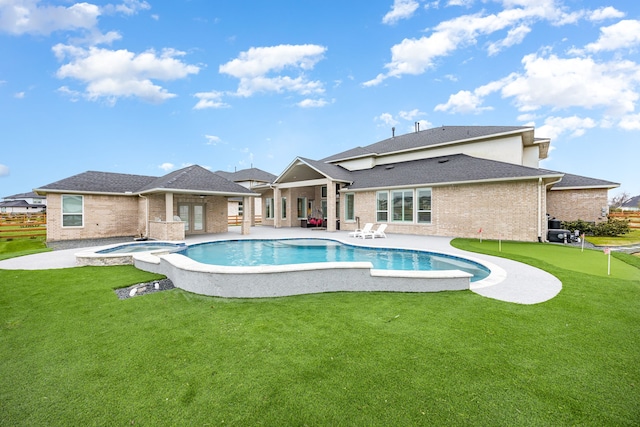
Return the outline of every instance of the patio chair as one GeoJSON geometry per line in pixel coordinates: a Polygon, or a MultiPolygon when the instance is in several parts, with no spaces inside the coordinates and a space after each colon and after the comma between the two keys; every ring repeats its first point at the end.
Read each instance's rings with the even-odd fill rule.
{"type": "Polygon", "coordinates": [[[371,230],[365,233],[363,232],[362,238],[365,239],[370,236],[372,239],[379,238],[386,238],[385,230],[387,226],[387,224],[383,223],[378,226],[377,230],[371,230]]]}
{"type": "Polygon", "coordinates": [[[348,236],[351,237],[358,237],[365,238],[363,237],[365,233],[370,233],[373,226],[373,223],[366,223],[364,227],[361,229],[357,229],[354,231],[349,233],[348,236]]]}

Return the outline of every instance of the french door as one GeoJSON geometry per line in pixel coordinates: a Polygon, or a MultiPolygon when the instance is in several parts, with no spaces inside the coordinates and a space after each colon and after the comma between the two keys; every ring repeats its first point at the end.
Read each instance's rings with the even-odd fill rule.
{"type": "Polygon", "coordinates": [[[185,203],[178,205],[178,213],[180,218],[184,223],[185,233],[201,233],[205,231],[205,207],[203,204],[185,203]]]}

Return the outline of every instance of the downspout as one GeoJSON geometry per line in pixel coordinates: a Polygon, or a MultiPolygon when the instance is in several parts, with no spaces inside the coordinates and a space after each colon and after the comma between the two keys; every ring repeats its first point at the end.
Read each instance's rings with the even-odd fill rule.
{"type": "MultiPolygon", "coordinates": [[[[541,244],[542,240],[542,196],[543,180],[540,176],[538,187],[538,240],[541,244]]],[[[544,184],[544,190],[545,198],[547,191],[548,187],[561,181],[562,179],[563,178],[544,184]]]]}
{"type": "Polygon", "coordinates": [[[149,232],[149,218],[148,214],[149,208],[149,203],[148,198],[140,194],[139,193],[139,197],[143,198],[145,201],[145,238],[148,238],[149,232]]]}

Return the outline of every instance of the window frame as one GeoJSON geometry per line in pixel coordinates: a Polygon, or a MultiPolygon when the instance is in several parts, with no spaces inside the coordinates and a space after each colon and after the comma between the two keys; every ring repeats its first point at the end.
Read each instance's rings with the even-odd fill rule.
{"type": "Polygon", "coordinates": [[[416,202],[415,204],[416,214],[416,222],[419,224],[432,224],[433,220],[432,213],[433,209],[433,205],[432,188],[428,187],[423,188],[416,188],[416,194],[415,198],[416,202]],[[428,192],[429,196],[429,205],[428,209],[421,209],[421,204],[420,200],[421,196],[421,192],[428,192]],[[421,221],[421,214],[425,214],[428,213],[428,221],[421,221]]]}
{"type": "Polygon", "coordinates": [[[273,219],[274,217],[274,198],[272,197],[266,197],[265,200],[265,219],[273,219]]]}
{"type": "Polygon", "coordinates": [[[61,197],[61,223],[63,228],[84,228],[84,219],[85,215],[84,208],[84,195],[70,194],[63,194],[61,197]],[[80,202],[80,212],[65,212],[65,198],[79,198],[80,202]],[[67,225],[65,218],[73,217],[80,217],[80,224],[71,225],[67,225]]]}
{"type": "Polygon", "coordinates": [[[285,197],[281,197],[281,219],[286,219],[287,217],[287,198],[285,197]]]}
{"type": "Polygon", "coordinates": [[[308,215],[307,214],[307,198],[305,197],[298,197],[297,200],[297,219],[307,219],[308,215]]]}
{"type": "Polygon", "coordinates": [[[355,193],[351,192],[349,193],[344,193],[344,217],[345,221],[351,222],[355,222],[355,193]],[[351,214],[349,217],[349,210],[351,210],[351,214]]]}
{"type": "Polygon", "coordinates": [[[380,223],[383,222],[389,222],[389,191],[378,191],[376,194],[376,222],[380,223]],[[385,195],[386,209],[380,209],[380,195],[385,195]],[[384,218],[381,217],[381,214],[384,214],[384,218]]]}
{"type": "Polygon", "coordinates": [[[395,190],[390,190],[390,198],[392,202],[391,217],[391,222],[400,223],[415,223],[415,193],[413,189],[399,189],[395,190]],[[396,219],[396,209],[395,204],[396,194],[401,194],[402,201],[401,202],[401,219],[396,219]],[[408,208],[406,200],[409,195],[411,199],[411,204],[408,208]],[[406,218],[407,211],[410,211],[411,218],[406,218]]]}

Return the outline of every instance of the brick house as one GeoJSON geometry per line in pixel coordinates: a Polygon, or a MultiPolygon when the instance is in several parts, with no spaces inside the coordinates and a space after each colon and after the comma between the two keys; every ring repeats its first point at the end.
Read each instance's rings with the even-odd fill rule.
{"type": "MultiPolygon", "coordinates": [[[[43,186],[34,190],[38,194],[47,196],[47,241],[133,236],[162,240],[183,240],[185,235],[226,232],[228,228],[227,221],[228,198],[242,197],[247,207],[253,205],[248,201],[258,195],[250,190],[199,166],[193,165],[159,177],[89,171],[43,186]]],[[[242,234],[249,234],[251,223],[249,219],[242,222],[242,234]]],[[[252,215],[249,207],[248,218],[252,215]]]]}
{"type": "Polygon", "coordinates": [[[526,241],[546,241],[548,216],[563,220],[601,221],[607,219],[607,191],[620,185],[614,182],[563,173],[539,168],[539,161],[546,158],[550,144],[550,139],[535,138],[533,127],[487,126],[444,126],[397,136],[393,133],[391,138],[363,147],[357,147],[317,161],[298,157],[268,186],[253,189],[262,193],[263,224],[279,227],[299,227],[319,218],[327,230],[353,230],[367,223],[386,223],[388,233],[416,234],[463,237],[476,237],[481,229],[485,238],[526,241]]]}
{"type": "MultiPolygon", "coordinates": [[[[261,169],[253,168],[244,169],[233,172],[217,171],[215,173],[246,188],[251,189],[268,185],[278,177],[261,169]]],[[[243,216],[244,204],[243,198],[237,197],[228,199],[228,216],[243,216]]],[[[262,216],[262,209],[261,198],[250,198],[252,204],[251,210],[254,214],[254,218],[262,216]]],[[[252,224],[255,225],[255,220],[252,224]]]]}

